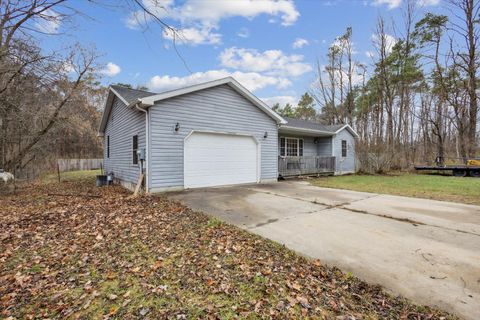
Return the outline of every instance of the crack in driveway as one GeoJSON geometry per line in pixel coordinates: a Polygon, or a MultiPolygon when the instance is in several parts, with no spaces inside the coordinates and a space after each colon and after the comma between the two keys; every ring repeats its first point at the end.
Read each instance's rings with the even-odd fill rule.
{"type": "Polygon", "coordinates": [[[334,265],[345,271],[349,271],[367,281],[380,284],[393,293],[403,295],[419,303],[440,306],[468,319],[480,319],[480,284],[478,264],[480,245],[480,207],[474,207],[404,198],[342,190],[316,188],[302,183],[272,184],[189,191],[172,197],[199,211],[207,212],[213,216],[248,231],[281,244],[305,256],[321,260],[326,264],[334,265]]]}
{"type": "MultiPolygon", "coordinates": [[[[305,213],[299,213],[283,217],[281,219],[287,219],[301,215],[318,213],[337,208],[346,210],[354,213],[358,213],[375,216],[411,224],[414,226],[427,226],[447,230],[468,234],[480,237],[480,234],[463,230],[445,227],[426,223],[408,218],[395,217],[387,214],[380,214],[346,207],[346,206],[356,202],[362,201],[381,196],[381,194],[374,194],[370,196],[366,196],[360,199],[346,202],[342,202],[338,204],[329,204],[315,200],[310,200],[300,197],[289,196],[284,194],[245,187],[246,190],[272,195],[282,197],[324,206],[325,208],[305,213]]],[[[280,221],[277,217],[276,219],[269,219],[263,222],[258,223],[253,226],[247,227],[247,229],[253,229],[280,221]]]]}
{"type": "MultiPolygon", "coordinates": [[[[277,218],[273,219],[268,219],[267,221],[263,222],[257,223],[254,228],[264,226],[265,225],[273,223],[279,221],[279,219],[277,218]]],[[[253,228],[249,228],[249,229],[253,229],[253,228]]]]}

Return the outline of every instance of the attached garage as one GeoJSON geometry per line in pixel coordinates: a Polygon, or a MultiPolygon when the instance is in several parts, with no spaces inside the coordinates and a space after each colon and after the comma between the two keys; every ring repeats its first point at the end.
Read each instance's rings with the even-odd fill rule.
{"type": "Polygon", "coordinates": [[[147,112],[147,151],[147,187],[150,192],[158,192],[207,187],[270,182],[276,181],[278,174],[277,166],[278,162],[278,126],[285,121],[232,78],[226,78],[140,99],[141,105],[147,112]]]}
{"type": "Polygon", "coordinates": [[[105,165],[107,172],[114,174],[115,179],[132,190],[144,170],[145,188],[150,193],[206,187],[273,182],[278,178],[278,127],[286,121],[231,77],[157,94],[116,86],[111,87],[101,124],[100,131],[106,140],[105,165]]]}
{"type": "Polygon", "coordinates": [[[184,147],[184,184],[185,188],[194,188],[251,183],[255,183],[259,181],[260,168],[259,161],[259,144],[255,137],[247,135],[211,132],[198,132],[194,131],[185,138],[184,147]]]}

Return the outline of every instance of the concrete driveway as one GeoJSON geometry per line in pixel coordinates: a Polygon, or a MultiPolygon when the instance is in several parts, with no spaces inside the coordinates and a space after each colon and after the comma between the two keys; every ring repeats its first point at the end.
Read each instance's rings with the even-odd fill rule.
{"type": "Polygon", "coordinates": [[[480,319],[480,207],[446,202],[315,187],[304,181],[289,181],[272,184],[200,189],[169,194],[170,199],[178,200],[196,210],[202,211],[264,237],[271,239],[307,256],[319,259],[329,265],[334,265],[371,283],[378,283],[395,294],[400,294],[420,304],[435,306],[468,319],[480,319]]]}

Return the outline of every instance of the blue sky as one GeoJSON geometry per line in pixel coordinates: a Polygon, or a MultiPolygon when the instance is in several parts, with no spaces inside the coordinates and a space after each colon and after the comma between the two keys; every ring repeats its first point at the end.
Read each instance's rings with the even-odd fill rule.
{"type": "MultiPolygon", "coordinates": [[[[401,23],[403,0],[306,0],[300,1],[278,0],[263,0],[253,3],[249,0],[222,1],[218,0],[143,0],[144,4],[159,15],[168,23],[181,30],[182,39],[177,41],[177,48],[187,65],[188,70],[174,50],[170,34],[163,32],[156,24],[135,12],[134,8],[91,5],[87,2],[74,2],[75,7],[86,14],[88,18],[76,17],[74,28],[62,25],[44,26],[66,34],[68,41],[77,41],[85,45],[93,44],[101,55],[100,62],[104,65],[102,81],[106,84],[118,82],[147,86],[153,91],[158,92],[217,78],[232,75],[256,95],[271,104],[277,101],[282,103],[298,101],[298,97],[310,88],[316,77],[316,59],[324,64],[328,46],[351,25],[353,29],[353,40],[355,47],[355,60],[367,64],[373,62],[367,52],[374,52],[372,40],[377,19],[381,14],[389,25],[393,22],[401,23]],[[155,8],[154,2],[160,3],[164,9],[155,8]]],[[[417,0],[419,13],[442,10],[441,0],[417,0]]],[[[66,38],[54,36],[46,39],[43,45],[52,48],[61,44],[66,38]]],[[[398,32],[390,28],[389,32],[393,40],[398,32]]]]}

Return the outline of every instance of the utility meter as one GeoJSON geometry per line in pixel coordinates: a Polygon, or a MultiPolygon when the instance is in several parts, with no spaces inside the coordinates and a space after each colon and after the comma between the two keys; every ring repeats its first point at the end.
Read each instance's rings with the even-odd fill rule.
{"type": "Polygon", "coordinates": [[[145,161],[146,157],[146,153],[144,148],[137,150],[137,155],[139,160],[141,161],[145,161]]]}

